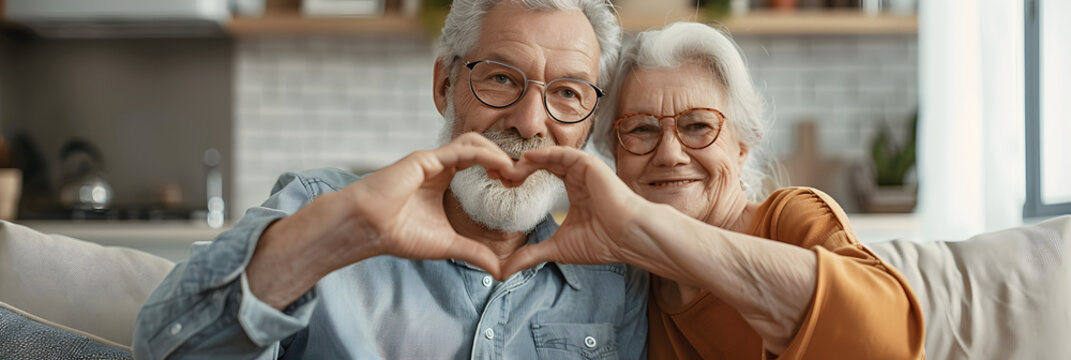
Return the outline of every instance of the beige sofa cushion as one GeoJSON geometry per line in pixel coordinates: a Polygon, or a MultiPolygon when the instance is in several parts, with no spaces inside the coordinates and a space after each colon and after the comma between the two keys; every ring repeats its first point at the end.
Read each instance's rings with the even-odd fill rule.
{"type": "Polygon", "coordinates": [[[174,266],[173,262],[144,252],[120,247],[106,247],[60,235],[46,235],[24,226],[0,220],[0,300],[25,312],[52,322],[97,336],[126,346],[130,345],[135,321],[138,311],[151,292],[174,266]]]}
{"type": "Polygon", "coordinates": [[[1048,359],[1067,358],[1071,352],[1071,250],[1071,216],[1063,216],[1032,225],[978,235],[966,241],[917,243],[899,240],[867,245],[881,258],[901,271],[912,287],[921,304],[926,324],[926,350],[928,359],[1048,359]]]}

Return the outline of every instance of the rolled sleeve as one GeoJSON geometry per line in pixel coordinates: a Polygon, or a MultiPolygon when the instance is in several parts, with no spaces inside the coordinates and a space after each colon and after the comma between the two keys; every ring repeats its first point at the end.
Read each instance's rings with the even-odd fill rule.
{"type": "Polygon", "coordinates": [[[215,358],[262,358],[276,352],[279,341],[306,326],[315,305],[314,289],[281,313],[255,298],[249,290],[244,274],[261,235],[270,224],[295,212],[309,203],[319,193],[314,189],[310,189],[309,182],[294,173],[281,176],[272,192],[272,196],[259,207],[250,208],[235,227],[223,233],[207,246],[194,248],[188,261],[178,264],[150,296],[138,314],[132,346],[136,359],[155,359],[168,357],[215,358]]]}
{"type": "Polygon", "coordinates": [[[257,298],[250,290],[246,274],[244,272],[240,277],[242,299],[238,315],[238,321],[245,332],[253,342],[259,346],[267,346],[306,327],[313,312],[316,298],[314,289],[309,291],[282,311],[276,309],[257,298]]]}
{"type": "Polygon", "coordinates": [[[817,286],[811,307],[789,348],[778,358],[791,359],[865,358],[872,359],[924,359],[924,325],[921,311],[911,289],[900,274],[874,257],[859,244],[831,251],[821,247],[814,247],[818,260],[817,286]]]}

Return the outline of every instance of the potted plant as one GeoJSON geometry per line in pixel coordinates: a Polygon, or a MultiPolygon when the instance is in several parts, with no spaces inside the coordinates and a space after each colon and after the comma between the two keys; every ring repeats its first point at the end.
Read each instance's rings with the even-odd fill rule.
{"type": "Polygon", "coordinates": [[[417,17],[419,21],[426,31],[435,39],[444,25],[446,16],[449,12],[452,0],[423,0],[421,9],[417,17]]]}
{"type": "Polygon", "coordinates": [[[739,0],[698,0],[698,4],[703,10],[705,16],[709,19],[718,20],[722,20],[734,14],[734,11],[746,12],[746,2],[748,1],[741,1],[745,4],[741,5],[739,0]],[[743,7],[743,9],[738,8],[743,7]]]}
{"type": "Polygon", "coordinates": [[[0,135],[0,220],[14,220],[16,216],[21,192],[22,174],[20,170],[14,167],[11,148],[1,133],[0,135]]]}
{"type": "Polygon", "coordinates": [[[909,123],[909,129],[907,138],[902,145],[896,141],[889,126],[883,126],[871,144],[870,150],[870,166],[857,179],[857,186],[863,210],[867,212],[898,213],[912,212],[917,202],[917,186],[910,180],[910,175],[916,163],[916,141],[918,116],[916,111],[909,123]]]}

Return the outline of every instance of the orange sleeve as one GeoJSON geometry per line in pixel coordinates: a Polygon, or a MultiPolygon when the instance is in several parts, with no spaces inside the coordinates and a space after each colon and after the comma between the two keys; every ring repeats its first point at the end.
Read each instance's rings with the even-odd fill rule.
{"type": "MultiPolygon", "coordinates": [[[[920,308],[912,290],[899,272],[885,264],[857,240],[843,211],[832,198],[818,190],[807,188],[789,188],[776,191],[756,210],[747,234],[811,249],[817,256],[816,288],[810,306],[795,337],[780,359],[924,359],[924,323],[920,308]]],[[[663,307],[658,297],[659,279],[653,277],[649,309],[650,328],[648,356],[652,359],[762,359],[765,354],[761,338],[734,309],[707,292],[683,307],[671,309],[663,307]]]]}
{"type": "Polygon", "coordinates": [[[843,210],[827,195],[817,190],[808,188],[791,188],[776,193],[780,201],[768,201],[762,205],[771,207],[765,214],[770,222],[753,222],[772,239],[812,249],[817,255],[817,274],[816,289],[810,308],[789,348],[781,355],[780,359],[924,359],[924,322],[919,305],[909,285],[899,272],[885,264],[868,249],[859,243],[849,225],[843,210]]]}

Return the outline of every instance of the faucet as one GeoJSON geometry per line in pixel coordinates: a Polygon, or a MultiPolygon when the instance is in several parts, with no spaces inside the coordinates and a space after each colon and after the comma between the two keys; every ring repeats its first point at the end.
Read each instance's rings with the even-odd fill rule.
{"type": "Polygon", "coordinates": [[[208,211],[206,220],[209,227],[214,228],[221,228],[224,223],[224,212],[225,206],[223,198],[223,184],[222,173],[220,169],[221,155],[219,151],[213,148],[204,151],[203,162],[206,168],[206,185],[207,205],[208,211]]]}

